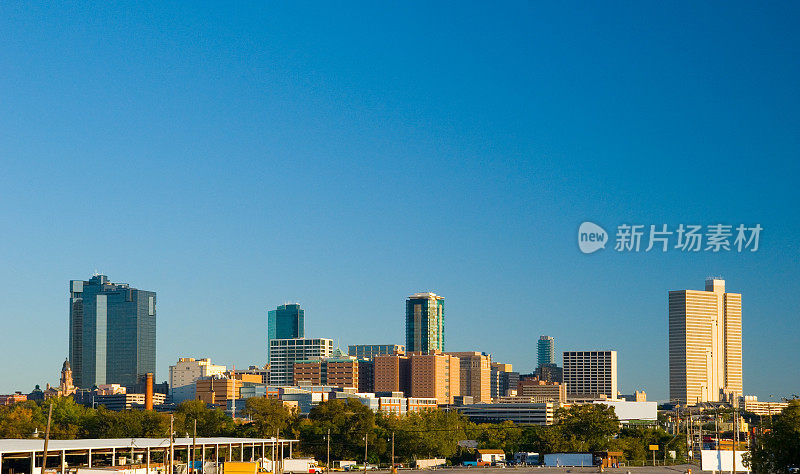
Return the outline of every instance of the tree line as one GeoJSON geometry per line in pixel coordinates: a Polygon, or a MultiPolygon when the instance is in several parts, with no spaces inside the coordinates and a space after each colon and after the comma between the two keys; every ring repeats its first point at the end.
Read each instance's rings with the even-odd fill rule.
{"type": "MultiPolygon", "coordinates": [[[[307,455],[325,461],[330,446],[330,460],[344,459],[362,462],[364,458],[365,437],[369,463],[390,464],[393,440],[395,462],[406,463],[418,458],[440,457],[455,463],[475,459],[474,451],[458,442],[471,439],[480,448],[500,448],[509,455],[517,451],[548,452],[622,451],[627,460],[651,459],[648,444],[657,444],[677,452],[679,460],[685,456],[686,442],[682,435],[673,436],[660,428],[621,428],[613,409],[603,404],[578,405],[556,411],[556,424],[549,426],[517,425],[511,422],[495,424],[475,424],[456,411],[433,410],[399,416],[373,411],[355,399],[330,400],[313,407],[308,416],[298,416],[279,401],[265,398],[251,398],[246,401],[243,420],[234,420],[218,408],[208,408],[202,401],[184,401],[174,411],[174,433],[176,437],[193,436],[196,421],[196,436],[272,437],[276,435],[299,440],[298,455],[307,455]]],[[[101,406],[95,409],[76,404],[69,396],[37,403],[30,401],[0,408],[0,438],[29,438],[43,435],[49,403],[54,404],[51,432],[51,439],[158,437],[169,436],[170,414],[142,410],[110,411],[101,406]]],[[[657,456],[662,459],[666,450],[662,449],[657,456]]]]}

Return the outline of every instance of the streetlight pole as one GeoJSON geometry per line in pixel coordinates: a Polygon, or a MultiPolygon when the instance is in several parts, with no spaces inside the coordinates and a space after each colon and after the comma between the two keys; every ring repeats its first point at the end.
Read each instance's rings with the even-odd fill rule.
{"type": "Polygon", "coordinates": [[[195,459],[196,453],[196,435],[197,419],[195,418],[193,425],[193,439],[192,452],[190,457],[190,461],[192,464],[191,468],[189,470],[190,473],[194,472],[194,468],[193,467],[195,459]]]}
{"type": "Polygon", "coordinates": [[[169,440],[170,444],[169,453],[169,469],[168,474],[173,474],[173,460],[174,454],[173,435],[173,431],[174,415],[170,414],[170,425],[169,440]]]}
{"type": "Polygon", "coordinates": [[[392,470],[394,473],[395,463],[395,433],[393,430],[392,435],[392,441],[391,454],[392,470]]]}
{"type": "MultiPolygon", "coordinates": [[[[44,474],[46,469],[47,456],[51,422],[52,415],[53,409],[53,402],[52,399],[49,407],[48,418],[46,429],[43,451],[43,456],[41,472],[44,474]]],[[[35,468],[35,457],[32,457],[32,461],[33,467],[32,472],[35,468]]]]}
{"type": "Polygon", "coordinates": [[[366,474],[367,469],[368,455],[368,432],[366,432],[365,435],[365,448],[364,467],[364,473],[366,474]]]}
{"type": "Polygon", "coordinates": [[[327,449],[326,468],[326,473],[329,472],[330,458],[330,428],[328,428],[327,433],[327,439],[326,437],[327,443],[327,449]]]}
{"type": "Polygon", "coordinates": [[[735,396],[732,401],[733,408],[734,422],[734,427],[733,448],[732,471],[733,474],[736,474],[736,453],[738,438],[738,414],[737,399],[735,396]]]}

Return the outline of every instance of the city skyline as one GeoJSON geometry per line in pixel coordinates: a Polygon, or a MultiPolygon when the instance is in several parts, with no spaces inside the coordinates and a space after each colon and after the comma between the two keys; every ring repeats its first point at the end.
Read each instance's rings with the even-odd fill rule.
{"type": "Polygon", "coordinates": [[[158,293],[157,378],[163,382],[178,357],[210,357],[215,363],[239,367],[266,364],[266,311],[286,301],[299,301],[307,316],[305,337],[326,337],[340,344],[404,344],[403,298],[425,288],[446,296],[446,351],[483,351],[525,373],[536,369],[536,337],[551,334],[560,351],[610,348],[618,351],[619,388],[624,394],[643,387],[651,400],[669,398],[667,291],[694,287],[703,277],[718,275],[743,296],[742,342],[744,390],[764,400],[800,393],[800,361],[796,356],[800,231],[794,203],[800,202],[797,124],[800,120],[797,3],[764,6],[736,1],[727,8],[697,3],[609,5],[591,3],[578,11],[564,6],[514,2],[503,7],[467,2],[455,10],[441,5],[347,5],[257,4],[227,8],[205,4],[104,5],[90,9],[61,4],[0,5],[0,56],[9,66],[0,80],[6,114],[1,114],[0,220],[6,230],[0,250],[0,285],[4,290],[0,356],[21,363],[0,367],[0,394],[58,381],[60,365],[68,354],[67,281],[97,272],[158,293]],[[647,252],[649,230],[720,224],[761,229],[758,249],[719,251],[676,248],[678,234],[647,252]],[[593,242],[590,255],[579,248],[578,231],[585,222],[615,238],[621,225],[643,230],[641,252],[593,242]]]}
{"type": "MultiPolygon", "coordinates": [[[[742,389],[741,320],[741,294],[725,292],[725,281],[718,277],[707,277],[704,291],[687,290],[669,291],[669,324],[670,400],[704,402],[721,400],[746,394],[742,389]],[[695,329],[691,335],[685,333],[690,326],[695,329]],[[702,369],[705,376],[700,378],[695,374],[702,369]],[[684,364],[683,372],[677,365],[678,361],[684,364]]],[[[275,346],[293,346],[276,365],[275,374],[270,376],[270,383],[281,385],[291,384],[291,360],[287,365],[284,359],[299,360],[318,357],[331,357],[334,342],[330,339],[306,339],[304,335],[304,312],[298,303],[286,303],[268,312],[267,340],[279,339],[275,346]]],[[[141,291],[126,284],[111,283],[105,275],[96,274],[88,281],[70,280],[70,348],[84,337],[74,330],[85,320],[85,292],[90,295],[89,309],[100,304],[100,298],[93,295],[102,295],[104,308],[109,295],[124,296],[111,310],[127,314],[122,305],[141,291]]],[[[471,394],[479,401],[490,393],[489,364],[506,363],[485,358],[486,352],[447,352],[458,357],[463,356],[461,391],[471,394]],[[471,371],[476,367],[483,367],[484,375],[471,371]]],[[[435,328],[433,337],[443,336],[443,297],[431,292],[413,294],[406,299],[406,337],[408,343],[410,317],[412,326],[421,324],[423,313],[434,315],[434,321],[424,325],[435,328]],[[435,306],[421,308],[432,301],[435,306]]],[[[564,364],[569,353],[571,363],[583,360],[574,356],[609,357],[609,367],[606,395],[615,399],[618,389],[617,358],[616,351],[581,351],[564,352],[564,364]]],[[[537,368],[547,365],[556,365],[554,337],[542,335],[537,341],[537,368]]],[[[349,345],[349,352],[365,351],[371,353],[391,354],[403,345],[349,345]]],[[[574,369],[574,365],[564,373],[569,392],[581,396],[587,395],[570,380],[585,369],[574,369]]],[[[133,306],[148,307],[149,314],[155,323],[155,292],[144,292],[145,299],[133,306]]],[[[179,358],[178,364],[187,361],[198,366],[209,365],[208,359],[179,358]]],[[[172,386],[174,365],[169,366],[170,392],[175,392],[172,386]]],[[[419,345],[424,335],[417,334],[415,343],[419,345]]],[[[225,370],[224,366],[214,366],[219,374],[225,370]]],[[[120,315],[110,319],[119,325],[120,315]]],[[[152,338],[154,343],[156,329],[152,327],[152,338]]],[[[91,310],[90,315],[99,314],[100,310],[91,310]]],[[[100,323],[93,323],[88,325],[91,330],[100,323]]],[[[441,348],[428,349],[441,353],[441,348]]],[[[122,385],[136,383],[125,380],[122,385]]],[[[587,380],[580,383],[598,384],[587,380]]],[[[110,379],[107,383],[121,383],[110,379]]],[[[443,337],[437,342],[443,345],[443,337]]]]}

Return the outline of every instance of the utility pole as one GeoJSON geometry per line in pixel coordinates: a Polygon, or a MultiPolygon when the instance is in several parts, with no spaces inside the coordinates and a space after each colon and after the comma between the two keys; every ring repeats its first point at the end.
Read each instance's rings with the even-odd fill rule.
{"type": "Polygon", "coordinates": [[[190,457],[192,465],[190,470],[189,471],[190,473],[194,471],[193,467],[196,454],[196,436],[197,419],[195,418],[193,425],[193,441],[191,457],[190,457]]]}
{"type": "Polygon", "coordinates": [[[276,468],[276,454],[277,434],[277,429],[276,432],[276,436],[272,445],[272,460],[273,464],[272,468],[272,474],[276,474],[277,473],[276,468]]]}
{"type": "Polygon", "coordinates": [[[327,433],[327,448],[326,469],[326,473],[329,472],[330,456],[330,428],[328,428],[327,433]]]}
{"type": "Polygon", "coordinates": [[[365,449],[364,468],[364,473],[366,474],[367,470],[368,454],[368,432],[365,432],[365,449]]]}
{"type": "Polygon", "coordinates": [[[738,410],[736,397],[734,396],[731,404],[733,407],[733,461],[731,464],[732,468],[731,473],[736,474],[736,451],[737,445],[739,441],[739,410],[738,410]]]}
{"type": "Polygon", "coordinates": [[[717,459],[719,459],[719,450],[720,446],[719,439],[719,405],[717,405],[714,409],[714,427],[717,433],[716,435],[717,451],[717,459]]]}
{"type": "Polygon", "coordinates": [[[169,454],[169,470],[168,474],[173,474],[174,454],[174,443],[173,436],[174,430],[173,426],[174,420],[174,416],[172,413],[170,416],[170,428],[169,439],[170,443],[169,454]]]}
{"type": "MultiPolygon", "coordinates": [[[[43,451],[42,470],[42,474],[46,473],[45,472],[47,457],[49,438],[51,422],[53,407],[53,402],[51,401],[49,408],[47,425],[46,428],[44,444],[43,451]]],[[[35,468],[35,464],[33,467],[35,468]]]]}

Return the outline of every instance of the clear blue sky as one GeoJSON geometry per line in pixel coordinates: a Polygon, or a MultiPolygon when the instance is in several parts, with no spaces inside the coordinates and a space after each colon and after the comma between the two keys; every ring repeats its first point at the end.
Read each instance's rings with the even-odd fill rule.
{"type": "Polygon", "coordinates": [[[32,390],[34,383],[56,383],[68,346],[68,280],[89,278],[94,271],[158,294],[158,380],[165,380],[177,356],[203,356],[236,367],[266,363],[266,310],[291,300],[306,308],[306,334],[351,343],[404,343],[404,297],[426,289],[446,296],[446,348],[452,350],[483,350],[525,372],[534,367],[536,338],[543,333],[556,337],[557,350],[617,349],[621,391],[645,389],[652,400],[667,398],[667,290],[702,289],[706,275],[724,275],[731,291],[743,293],[745,389],[763,398],[800,392],[799,250],[800,44],[798,3],[678,2],[663,7],[649,2],[567,3],[555,7],[540,2],[476,3],[369,3],[284,2],[220,4],[145,2],[56,6],[4,1],[0,6],[0,225],[0,283],[4,300],[0,308],[0,393],[32,390]],[[576,228],[586,219],[613,231],[618,224],[762,224],[760,250],[753,253],[579,253],[576,228]]]}

